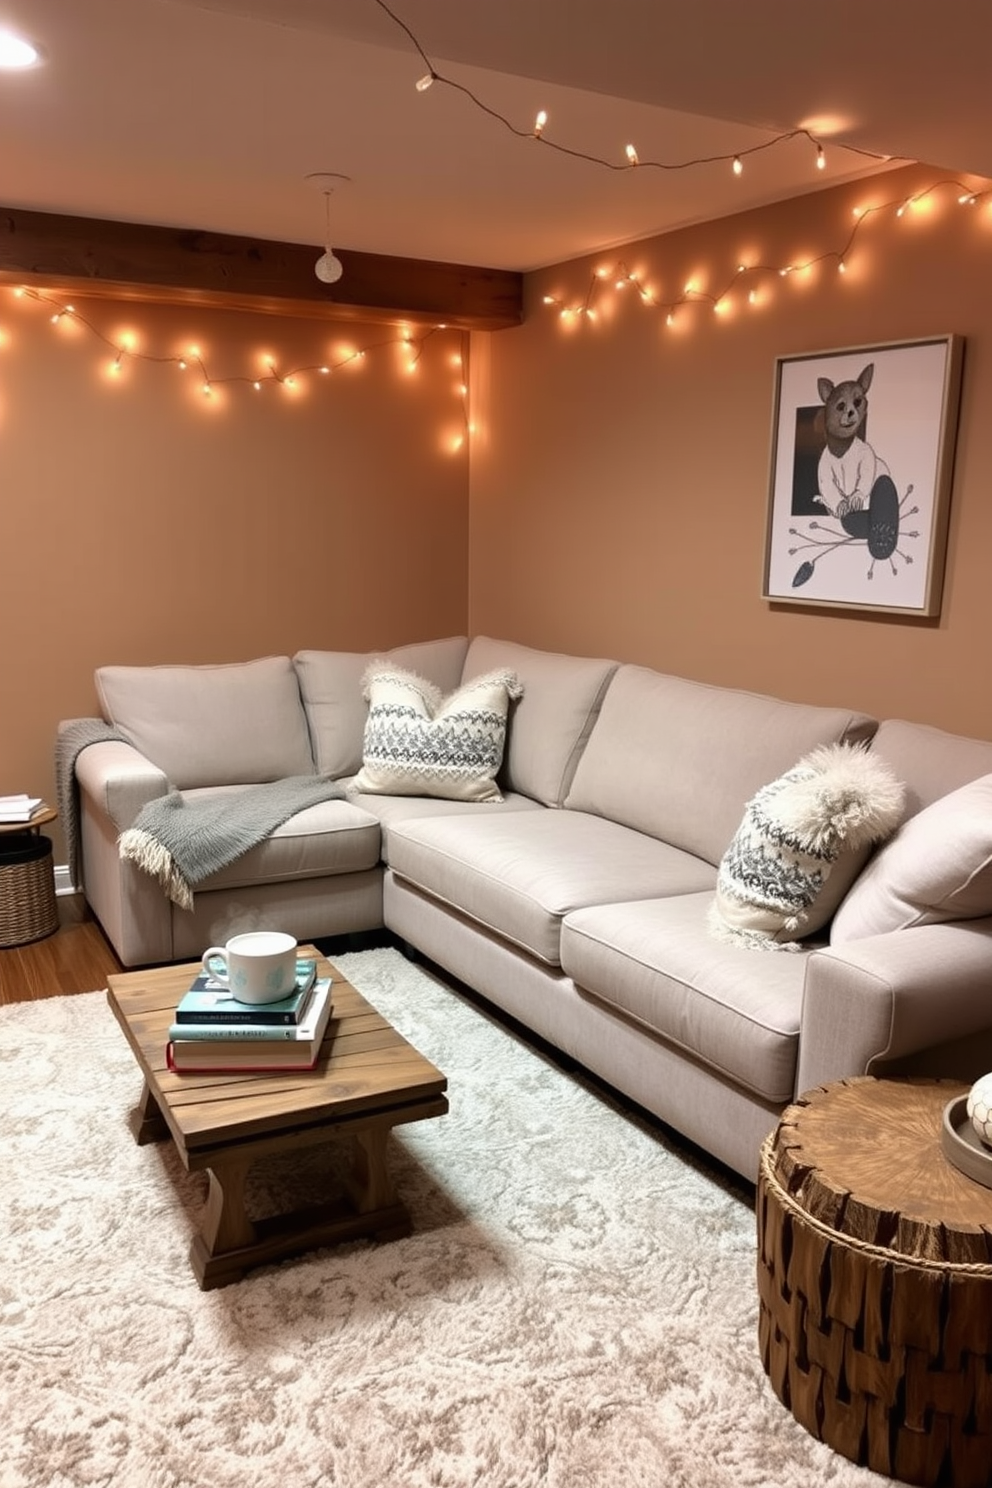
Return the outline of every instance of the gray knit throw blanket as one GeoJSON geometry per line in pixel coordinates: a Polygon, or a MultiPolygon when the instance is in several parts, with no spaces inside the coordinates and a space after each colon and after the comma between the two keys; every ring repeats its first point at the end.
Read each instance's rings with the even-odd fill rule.
{"type": "Polygon", "coordinates": [[[298,776],[254,786],[218,797],[188,800],[175,790],[144,805],[131,827],[119,836],[119,855],[158,879],[169,898],[183,909],[193,908],[193,891],[202,881],[257,846],[293,815],[311,806],[346,795],[344,787],[335,781],[313,776],[298,776]]]}
{"type": "Polygon", "coordinates": [[[110,742],[130,743],[129,739],[116,728],[100,719],[88,717],[65,721],[60,724],[56,740],[54,761],[57,801],[67,852],[67,864],[72,885],[77,886],[81,884],[79,841],[79,795],[75,772],[76,760],[81,752],[92,745],[110,742]]]}

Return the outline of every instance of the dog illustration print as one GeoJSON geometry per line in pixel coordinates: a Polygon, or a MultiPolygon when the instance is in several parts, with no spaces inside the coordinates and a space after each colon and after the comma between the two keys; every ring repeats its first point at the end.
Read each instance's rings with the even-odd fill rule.
{"type": "Polygon", "coordinates": [[[826,442],[818,464],[818,502],[840,521],[851,512],[862,511],[869,507],[876,483],[885,479],[894,491],[888,467],[861,435],[868,409],[867,393],[873,379],[874,363],[869,363],[855,380],[847,380],[836,385],[824,376],[817,379],[818,394],[824,405],[824,425],[826,442]]]}
{"type": "MultiPolygon", "coordinates": [[[[809,581],[820,559],[847,546],[865,544],[870,560],[867,577],[871,579],[876,561],[886,561],[895,573],[894,557],[898,555],[907,565],[913,558],[898,549],[901,517],[915,513],[919,508],[904,509],[913,487],[909,486],[901,503],[888,466],[863,436],[868,409],[868,393],[874,374],[874,363],[868,363],[856,378],[835,384],[825,376],[817,378],[817,389],[823,408],[824,447],[818,461],[816,503],[840,526],[838,531],[814,520],[810,525],[810,539],[803,547],[819,549],[815,557],[803,561],[792,580],[794,589],[809,581]]],[[[912,532],[901,535],[916,538],[918,533],[912,532]]],[[[802,535],[795,529],[789,529],[796,536],[802,535]]],[[[790,547],[793,554],[803,550],[790,547]]]]}

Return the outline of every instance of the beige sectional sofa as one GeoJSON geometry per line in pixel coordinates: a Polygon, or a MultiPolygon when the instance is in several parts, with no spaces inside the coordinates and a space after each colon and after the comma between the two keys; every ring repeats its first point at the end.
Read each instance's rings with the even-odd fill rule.
{"type": "Polygon", "coordinates": [[[303,940],[385,928],[750,1180],[756,1175],[760,1143],[795,1094],[831,1078],[907,1068],[968,1078],[992,1066],[992,874],[990,852],[992,745],[923,726],[714,687],[612,660],[557,655],[486,637],[427,642],[389,653],[396,665],[430,680],[442,693],[499,668],[515,673],[522,689],[508,722],[498,801],[470,802],[356,791],[305,809],[196,890],[192,911],[175,906],[151,876],[120,858],[117,843],[145,802],[175,786],[192,800],[243,790],[248,784],[311,773],[350,783],[362,766],[367,709],[362,682],[371,656],[317,650],[225,667],[102,668],[96,676],[102,711],[114,737],[88,745],[75,756],[83,889],[123,963],[132,966],[196,957],[203,948],[255,923],[282,927],[303,940]],[[764,953],[720,942],[707,926],[720,862],[753,795],[820,745],[866,742],[907,787],[906,825],[861,868],[832,921],[794,953],[764,953]]]}

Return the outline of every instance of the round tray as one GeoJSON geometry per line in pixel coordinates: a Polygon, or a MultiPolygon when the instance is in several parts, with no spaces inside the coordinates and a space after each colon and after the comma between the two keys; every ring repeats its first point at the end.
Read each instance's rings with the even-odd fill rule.
{"type": "Polygon", "coordinates": [[[987,1187],[992,1187],[992,1150],[983,1144],[977,1134],[967,1113],[967,1096],[961,1096],[950,1101],[944,1109],[941,1136],[942,1151],[947,1159],[964,1174],[987,1187]]]}

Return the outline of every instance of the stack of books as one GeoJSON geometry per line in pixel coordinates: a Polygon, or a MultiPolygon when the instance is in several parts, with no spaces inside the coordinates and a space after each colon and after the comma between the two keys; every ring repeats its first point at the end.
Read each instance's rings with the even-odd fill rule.
{"type": "Polygon", "coordinates": [[[31,819],[45,804],[41,798],[31,797],[23,793],[18,794],[0,796],[0,824],[29,823],[31,819]]]}
{"type": "Polygon", "coordinates": [[[296,987],[290,995],[276,1002],[258,1005],[238,1002],[227,988],[205,973],[199,973],[179,1003],[170,1028],[166,1056],[169,1069],[176,1072],[279,1072],[312,1070],[316,1063],[332,1012],[331,978],[317,978],[315,960],[302,958],[297,963],[296,987]]]}

